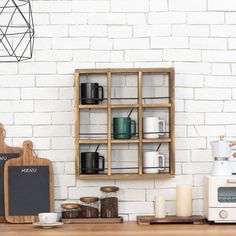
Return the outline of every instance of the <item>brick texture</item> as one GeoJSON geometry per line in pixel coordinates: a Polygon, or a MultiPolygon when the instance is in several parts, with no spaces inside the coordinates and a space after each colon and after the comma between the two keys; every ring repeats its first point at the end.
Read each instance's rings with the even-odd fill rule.
{"type": "MultiPolygon", "coordinates": [[[[193,199],[194,212],[201,213],[203,209],[202,178],[211,171],[212,159],[209,141],[214,140],[221,134],[226,135],[228,139],[236,139],[236,50],[236,0],[230,0],[101,0],[35,0],[32,1],[36,34],[34,54],[32,60],[19,63],[0,63],[0,121],[7,126],[7,144],[21,145],[24,139],[32,139],[38,154],[52,160],[55,174],[55,188],[56,208],[58,212],[63,201],[75,201],[81,196],[91,195],[100,196],[99,187],[105,185],[116,185],[120,187],[120,213],[128,220],[135,220],[136,215],[153,214],[153,197],[161,193],[167,200],[166,208],[168,213],[175,214],[175,187],[177,183],[191,183],[194,187],[193,199]],[[174,65],[176,73],[176,178],[164,180],[108,180],[94,181],[76,180],[74,157],[74,91],[73,72],[75,68],[126,67],[168,67],[174,65]]],[[[84,112],[81,116],[81,131],[106,132],[106,113],[102,111],[93,111],[89,114],[84,112]]],[[[121,165],[134,166],[137,160],[137,145],[123,144],[114,146],[114,165],[119,165],[119,160],[123,160],[121,165]]],[[[114,80],[112,91],[113,96],[130,96],[135,97],[137,93],[135,75],[124,75],[119,82],[114,80]]],[[[158,78],[158,82],[153,82],[151,75],[145,83],[143,94],[160,94],[162,85],[166,84],[164,77],[158,78]]],[[[151,110],[146,114],[156,116],[169,121],[164,110],[151,110]]],[[[116,111],[115,115],[127,116],[128,111],[116,111]]],[[[101,145],[100,151],[106,158],[106,145],[101,145]]],[[[88,147],[84,145],[82,150],[95,150],[95,146],[88,147]]],[[[153,150],[154,146],[145,144],[144,148],[153,150]]],[[[161,152],[167,153],[167,148],[163,146],[161,152]]],[[[101,84],[106,85],[106,80],[101,79],[101,84]]],[[[133,112],[133,118],[137,119],[137,113],[133,112]]],[[[97,79],[91,78],[93,82],[97,79]]]]}

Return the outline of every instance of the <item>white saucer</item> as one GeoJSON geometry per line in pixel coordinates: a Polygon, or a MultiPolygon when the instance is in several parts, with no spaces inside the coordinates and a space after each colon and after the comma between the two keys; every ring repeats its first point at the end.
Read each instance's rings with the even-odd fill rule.
{"type": "Polygon", "coordinates": [[[46,228],[51,228],[63,225],[65,223],[61,222],[51,223],[46,223],[37,222],[33,223],[34,226],[46,228]]]}

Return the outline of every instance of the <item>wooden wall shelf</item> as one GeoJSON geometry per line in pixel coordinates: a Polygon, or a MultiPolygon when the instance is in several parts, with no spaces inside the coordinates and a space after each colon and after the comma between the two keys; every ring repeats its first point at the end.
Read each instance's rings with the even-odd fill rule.
{"type": "MultiPolygon", "coordinates": [[[[175,176],[175,102],[174,104],[175,96],[175,77],[174,68],[124,68],[118,69],[76,69],[75,72],[75,151],[76,171],[78,179],[138,179],[161,178],[170,178],[175,176]],[[107,146],[107,174],[102,173],[94,175],[85,175],[80,173],[80,145],[85,145],[96,144],[103,144],[107,146]],[[89,105],[84,105],[80,104],[80,77],[83,75],[88,75],[90,74],[104,74],[107,78],[107,97],[105,100],[105,104],[89,105]],[[157,139],[143,139],[142,124],[143,109],[153,108],[164,108],[168,110],[169,118],[169,137],[157,139]],[[137,139],[125,139],[127,140],[112,139],[112,129],[111,125],[112,115],[112,109],[128,109],[133,108],[137,109],[138,118],[137,122],[138,126],[138,135],[137,139]],[[167,143],[169,148],[169,159],[167,168],[168,172],[161,172],[157,174],[144,174],[142,166],[142,158],[143,144],[146,143],[167,143]],[[107,132],[105,138],[87,139],[82,139],[83,136],[80,133],[80,109],[105,109],[107,113],[107,132]],[[124,74],[127,73],[137,74],[138,98],[130,98],[137,102],[135,104],[112,104],[113,99],[111,96],[111,83],[113,74],[124,74]],[[112,167],[112,144],[127,144],[134,144],[138,145],[138,160],[137,173],[116,173],[112,167]],[[168,76],[168,97],[164,97],[169,101],[165,103],[148,103],[149,100],[154,98],[147,98],[142,96],[143,80],[144,80],[143,75],[146,73],[163,74],[168,76]]],[[[118,100],[115,97],[114,100],[118,100]]]]}

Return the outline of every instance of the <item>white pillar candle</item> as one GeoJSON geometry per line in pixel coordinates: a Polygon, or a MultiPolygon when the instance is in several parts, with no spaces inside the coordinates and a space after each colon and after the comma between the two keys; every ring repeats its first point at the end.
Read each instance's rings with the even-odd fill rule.
{"type": "Polygon", "coordinates": [[[154,205],[155,218],[164,218],[166,216],[165,207],[165,201],[164,197],[160,196],[156,196],[155,198],[154,205]]]}
{"type": "Polygon", "coordinates": [[[192,216],[192,186],[190,185],[177,185],[176,190],[176,216],[180,216],[185,217],[192,216]]]}

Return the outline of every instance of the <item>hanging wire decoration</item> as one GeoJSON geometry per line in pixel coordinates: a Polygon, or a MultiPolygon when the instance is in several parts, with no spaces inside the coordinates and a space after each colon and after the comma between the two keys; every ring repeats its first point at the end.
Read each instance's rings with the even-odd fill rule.
{"type": "Polygon", "coordinates": [[[0,0],[0,62],[18,62],[26,60],[32,58],[34,39],[34,27],[32,15],[32,11],[31,7],[30,0],[0,0]]]}

